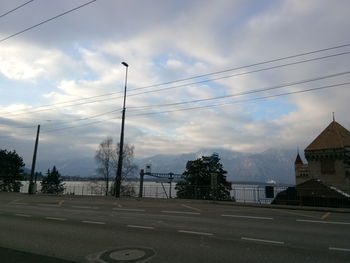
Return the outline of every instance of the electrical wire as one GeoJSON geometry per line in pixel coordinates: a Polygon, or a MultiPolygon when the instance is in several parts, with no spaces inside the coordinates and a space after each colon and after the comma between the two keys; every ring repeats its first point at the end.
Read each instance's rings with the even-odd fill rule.
{"type": "Polygon", "coordinates": [[[71,126],[67,127],[57,128],[44,131],[47,133],[51,133],[52,132],[64,130],[76,128],[80,127],[93,125],[99,123],[105,122],[105,121],[117,119],[121,119],[121,117],[115,117],[107,119],[103,120],[100,120],[88,123],[75,126],[71,126]]]}
{"type": "MultiPolygon", "coordinates": [[[[106,115],[117,112],[122,110],[123,109],[118,109],[116,110],[109,111],[107,112],[101,113],[94,115],[86,117],[73,120],[63,121],[56,121],[52,124],[54,125],[70,123],[73,123],[87,120],[95,118],[106,115]]],[[[24,129],[36,127],[36,125],[31,125],[33,126],[29,126],[15,127],[13,128],[20,129],[24,129]]],[[[8,125],[0,125],[3,126],[10,126],[8,125]]],[[[50,124],[49,125],[50,127],[50,124]]]]}
{"type": "MultiPolygon", "coordinates": [[[[207,101],[230,98],[238,96],[246,95],[274,90],[306,83],[317,81],[349,74],[350,74],[350,71],[344,71],[346,72],[341,72],[324,76],[301,80],[282,84],[274,86],[257,89],[250,90],[238,93],[208,98],[188,101],[164,104],[152,105],[148,105],[133,107],[133,110],[127,112],[133,112],[143,110],[145,110],[149,108],[162,107],[177,106],[186,104],[202,102],[207,101]]],[[[119,109],[110,111],[91,116],[75,120],[67,121],[60,121],[53,124],[55,125],[67,123],[72,123],[86,120],[91,119],[102,116],[119,111],[121,110],[119,109]]],[[[58,130],[63,129],[63,127],[58,130]]]]}
{"type": "MultiPolygon", "coordinates": [[[[295,65],[308,62],[340,56],[350,54],[350,50],[349,52],[345,52],[309,59],[303,60],[295,62],[283,64],[275,66],[249,71],[239,73],[205,80],[167,87],[165,88],[148,91],[136,93],[128,94],[128,97],[136,96],[145,94],[158,92],[198,84],[201,84],[218,80],[230,78],[264,71],[274,69],[295,65]]],[[[61,107],[47,108],[45,107],[52,107],[58,105],[67,104],[71,102],[87,100],[88,99],[101,97],[114,95],[122,93],[123,91],[117,92],[100,95],[63,102],[53,104],[49,104],[31,108],[24,110],[20,110],[10,113],[6,113],[13,116],[25,114],[29,112],[33,113],[52,110],[57,109],[61,107]]],[[[115,97],[83,102],[75,103],[63,106],[62,107],[68,107],[84,105],[89,104],[122,98],[124,96],[115,97]]],[[[141,89],[140,87],[135,89],[130,89],[129,92],[141,89]]]]}
{"type": "Polygon", "coordinates": [[[326,48],[297,54],[278,58],[265,61],[263,61],[242,66],[227,69],[219,71],[194,76],[186,78],[180,79],[175,80],[147,86],[139,88],[137,89],[142,89],[147,88],[161,86],[178,82],[190,80],[219,74],[242,69],[266,64],[280,61],[284,60],[298,57],[317,53],[341,48],[350,46],[350,43],[346,43],[348,44],[344,44],[336,46],[326,48]]]}
{"type": "MultiPolygon", "coordinates": [[[[324,86],[296,91],[286,92],[283,93],[264,96],[235,101],[231,102],[219,103],[207,105],[191,107],[184,108],[171,110],[144,113],[136,114],[128,114],[128,118],[138,117],[143,116],[155,115],[169,113],[185,111],[200,109],[211,108],[215,107],[224,106],[240,103],[250,102],[278,97],[291,95],[308,92],[334,88],[344,86],[350,84],[350,82],[341,83],[324,86]]],[[[60,131],[68,129],[72,129],[84,126],[88,126],[100,123],[110,120],[122,119],[120,117],[115,117],[107,119],[96,121],[80,125],[74,126],[65,127],[54,129],[48,130],[45,132],[53,132],[60,131]]]]}
{"type": "Polygon", "coordinates": [[[0,14],[0,18],[1,18],[21,8],[30,3],[34,1],[35,0],[31,0],[29,1],[28,1],[8,11],[1,15],[0,14]]]}
{"type": "Polygon", "coordinates": [[[270,87],[267,87],[259,89],[250,90],[234,94],[231,94],[220,96],[210,98],[200,99],[182,102],[171,103],[167,104],[149,105],[134,107],[129,107],[127,108],[139,109],[139,108],[143,109],[159,107],[163,107],[180,105],[184,104],[201,102],[227,98],[255,93],[266,91],[274,90],[296,85],[301,84],[307,83],[320,80],[336,77],[348,74],[350,74],[350,71],[345,71],[347,72],[342,72],[319,77],[301,80],[278,85],[270,87]]]}
{"type": "Polygon", "coordinates": [[[10,35],[4,38],[0,39],[0,43],[1,43],[9,39],[19,35],[30,30],[40,26],[46,23],[56,19],[74,11],[86,6],[93,3],[94,2],[98,1],[96,0],[92,0],[81,5],[64,12],[57,15],[51,18],[45,20],[41,22],[27,28],[10,35]]]}
{"type": "Polygon", "coordinates": [[[216,107],[230,105],[238,103],[250,102],[252,101],[261,100],[278,97],[291,95],[296,94],[303,93],[320,90],[324,89],[328,89],[348,85],[350,84],[350,82],[343,82],[345,83],[341,83],[335,84],[319,87],[296,91],[288,92],[277,94],[260,97],[236,101],[232,102],[220,103],[208,105],[199,106],[186,108],[156,112],[151,112],[147,113],[135,114],[128,115],[128,117],[143,116],[168,113],[183,111],[199,109],[216,107]]]}
{"type": "MultiPolygon", "coordinates": [[[[220,77],[207,80],[178,85],[160,89],[142,92],[138,93],[130,94],[127,96],[130,97],[144,94],[151,93],[169,90],[181,87],[184,87],[192,85],[205,83],[223,79],[235,77],[253,73],[259,72],[271,69],[274,69],[286,66],[294,65],[297,64],[305,62],[303,61],[301,62],[295,62],[282,65],[275,66],[268,68],[264,69],[260,69],[252,71],[244,72],[227,76],[220,77]]],[[[306,62],[312,61],[315,59],[311,59],[311,60],[304,61],[306,62]]],[[[350,54],[350,52],[345,52],[346,54],[350,54]]]]}

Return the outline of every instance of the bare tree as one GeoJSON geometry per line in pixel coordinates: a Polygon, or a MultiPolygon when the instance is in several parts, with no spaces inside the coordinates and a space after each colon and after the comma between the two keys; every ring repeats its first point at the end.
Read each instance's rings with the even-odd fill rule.
{"type": "MultiPolygon", "coordinates": [[[[137,164],[136,166],[133,162],[134,152],[134,145],[124,144],[123,151],[123,158],[122,181],[134,174],[137,169],[137,164]]],[[[115,170],[117,169],[119,153],[119,148],[120,146],[118,142],[115,149],[115,151],[113,163],[115,170]]]]}
{"type": "MultiPolygon", "coordinates": [[[[123,159],[122,176],[121,180],[122,182],[126,180],[136,172],[138,168],[133,162],[134,152],[134,145],[124,144],[123,151],[123,159]]],[[[120,144],[118,143],[117,142],[115,149],[115,154],[112,156],[114,157],[113,164],[115,173],[116,175],[118,165],[119,151],[120,144]]],[[[122,184],[121,188],[121,192],[124,193],[126,189],[125,190],[122,184]]]]}
{"type": "MultiPolygon", "coordinates": [[[[98,149],[95,155],[95,159],[98,165],[97,173],[102,176],[106,184],[105,189],[105,195],[108,195],[109,191],[109,183],[112,176],[116,174],[118,164],[119,148],[119,144],[113,144],[113,140],[111,137],[107,137],[107,139],[103,140],[100,144],[98,149]]],[[[123,151],[123,158],[122,181],[125,181],[127,177],[129,177],[136,172],[138,167],[133,163],[134,149],[134,145],[124,144],[123,151]]],[[[115,189],[112,189],[113,192],[115,189]]]]}
{"type": "Polygon", "coordinates": [[[108,195],[109,185],[110,178],[114,169],[113,161],[114,161],[115,150],[113,144],[113,139],[110,137],[106,137],[108,138],[104,140],[100,143],[95,155],[95,159],[98,165],[97,172],[99,174],[102,176],[106,184],[105,191],[105,195],[108,195]]]}

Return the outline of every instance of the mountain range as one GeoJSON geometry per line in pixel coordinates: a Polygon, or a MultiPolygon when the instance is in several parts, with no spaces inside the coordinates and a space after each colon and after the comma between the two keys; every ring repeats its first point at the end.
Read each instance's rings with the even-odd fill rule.
{"type": "MultiPolygon", "coordinates": [[[[294,162],[296,155],[295,150],[285,149],[269,149],[260,153],[245,153],[221,149],[203,149],[196,152],[176,155],[160,154],[145,158],[135,158],[134,162],[138,165],[139,169],[144,168],[146,164],[151,164],[151,168],[152,172],[165,173],[171,172],[176,173],[183,173],[185,169],[188,160],[194,160],[203,156],[207,156],[214,153],[218,153],[224,168],[227,172],[227,179],[232,182],[275,182],[279,184],[295,184],[294,171],[294,162]]],[[[55,165],[62,175],[78,176],[85,177],[96,175],[96,164],[93,157],[89,158],[75,158],[67,160],[55,160],[54,165],[51,161],[37,160],[37,170],[46,173],[47,169],[55,165]]]]}

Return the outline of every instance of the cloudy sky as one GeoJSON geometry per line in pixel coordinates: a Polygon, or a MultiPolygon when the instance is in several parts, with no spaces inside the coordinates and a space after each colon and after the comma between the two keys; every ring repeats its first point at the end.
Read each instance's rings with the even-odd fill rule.
{"type": "Polygon", "coordinates": [[[350,129],[349,110],[350,86],[349,66],[350,50],[350,2],[346,0],[284,0],[249,1],[245,0],[98,0],[82,8],[13,37],[7,37],[87,2],[82,0],[35,0],[6,15],[2,15],[26,2],[26,0],[0,0],[0,148],[16,150],[30,167],[37,124],[41,124],[38,158],[50,160],[61,160],[79,157],[92,157],[99,143],[109,135],[119,141],[123,92],[126,69],[120,62],[125,61],[129,64],[126,121],[126,142],[135,145],[136,158],[165,153],[170,154],[191,152],[204,148],[222,148],[246,152],[260,152],[270,148],[304,148],[331,122],[333,111],[338,122],[350,129]]]}

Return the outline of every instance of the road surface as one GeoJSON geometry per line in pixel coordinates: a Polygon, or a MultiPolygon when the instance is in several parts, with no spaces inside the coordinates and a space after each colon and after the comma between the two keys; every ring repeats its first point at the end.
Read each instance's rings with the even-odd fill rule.
{"type": "Polygon", "coordinates": [[[117,199],[109,197],[51,196],[0,193],[0,262],[203,262],[350,262],[350,213],[306,211],[235,206],[228,203],[223,205],[200,201],[153,199],[140,200],[134,199],[117,199]]]}

